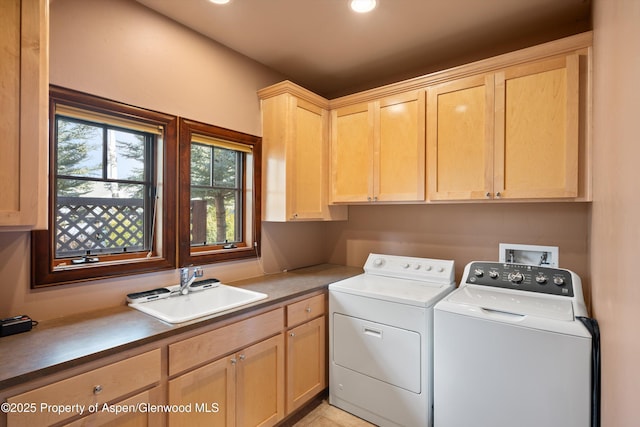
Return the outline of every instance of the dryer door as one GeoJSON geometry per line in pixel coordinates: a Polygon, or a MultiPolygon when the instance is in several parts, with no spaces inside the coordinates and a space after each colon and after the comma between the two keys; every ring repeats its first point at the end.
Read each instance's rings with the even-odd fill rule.
{"type": "Polygon", "coordinates": [[[421,392],[421,357],[422,347],[420,334],[407,330],[350,316],[333,313],[333,359],[335,363],[343,367],[415,393],[421,392]]]}

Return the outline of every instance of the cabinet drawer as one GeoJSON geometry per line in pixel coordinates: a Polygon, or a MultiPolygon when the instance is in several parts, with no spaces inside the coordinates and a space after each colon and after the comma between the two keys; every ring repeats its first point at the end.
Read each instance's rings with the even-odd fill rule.
{"type": "Polygon", "coordinates": [[[287,307],[287,326],[289,327],[294,326],[326,313],[325,295],[321,294],[289,305],[287,307]]]}
{"type": "Polygon", "coordinates": [[[284,326],[284,310],[280,308],[200,335],[169,345],[169,375],[174,375],[201,364],[218,358],[250,344],[273,335],[281,331],[284,326]]]}
{"type": "Polygon", "coordinates": [[[89,405],[110,402],[120,397],[159,382],[161,373],[160,350],[156,349],[143,354],[84,373],[7,399],[6,402],[33,406],[34,412],[8,413],[7,420],[9,426],[47,426],[80,414],[80,410],[84,409],[83,414],[87,414],[89,405]]]}

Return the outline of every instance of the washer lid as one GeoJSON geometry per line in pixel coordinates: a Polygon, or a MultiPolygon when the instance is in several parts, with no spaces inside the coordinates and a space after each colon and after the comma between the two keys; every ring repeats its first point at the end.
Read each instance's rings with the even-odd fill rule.
{"type": "Polygon", "coordinates": [[[548,296],[528,295],[524,292],[508,292],[497,290],[487,290],[486,287],[468,285],[458,289],[445,299],[449,302],[466,305],[476,306],[482,309],[524,316],[530,316],[555,320],[570,321],[574,321],[574,314],[571,300],[562,299],[552,296],[548,296]]]}
{"type": "Polygon", "coordinates": [[[435,284],[427,282],[405,279],[380,276],[365,273],[357,276],[351,277],[329,285],[331,291],[341,292],[405,304],[426,307],[432,306],[444,296],[454,289],[454,285],[435,284]]]}

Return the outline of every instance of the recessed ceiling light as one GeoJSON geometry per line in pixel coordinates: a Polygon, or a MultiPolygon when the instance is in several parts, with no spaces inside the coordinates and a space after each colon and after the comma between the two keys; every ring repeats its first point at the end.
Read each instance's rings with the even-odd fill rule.
{"type": "Polygon", "coordinates": [[[208,0],[211,2],[217,4],[226,4],[230,2],[230,0],[208,0]]]}
{"type": "Polygon", "coordinates": [[[376,6],[376,0],[351,0],[350,7],[356,12],[360,13],[364,13],[372,11],[376,6]]]}

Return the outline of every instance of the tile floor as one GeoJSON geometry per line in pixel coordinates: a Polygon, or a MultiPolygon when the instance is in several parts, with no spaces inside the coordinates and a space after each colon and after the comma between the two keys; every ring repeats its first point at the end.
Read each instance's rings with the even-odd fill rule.
{"type": "Polygon", "coordinates": [[[327,400],[323,400],[321,404],[313,410],[302,419],[295,424],[295,427],[370,427],[375,426],[357,417],[328,404],[327,400]]]}

